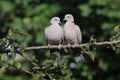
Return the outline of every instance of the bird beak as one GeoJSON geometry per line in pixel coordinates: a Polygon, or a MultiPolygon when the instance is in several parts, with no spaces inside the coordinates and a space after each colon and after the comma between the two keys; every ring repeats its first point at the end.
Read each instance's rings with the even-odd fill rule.
{"type": "Polygon", "coordinates": [[[63,21],[66,21],[64,18],[63,21]]]}
{"type": "Polygon", "coordinates": [[[66,22],[66,19],[63,19],[63,22],[66,22]]]}
{"type": "Polygon", "coordinates": [[[59,26],[60,25],[63,23],[59,22],[59,26]]]}

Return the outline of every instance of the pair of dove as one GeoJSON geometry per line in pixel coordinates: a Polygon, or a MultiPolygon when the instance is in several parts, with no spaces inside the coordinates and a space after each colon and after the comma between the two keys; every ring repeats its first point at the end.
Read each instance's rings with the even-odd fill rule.
{"type": "MultiPolygon", "coordinates": [[[[80,44],[82,40],[82,36],[81,31],[79,27],[80,26],[77,26],[74,22],[74,18],[72,14],[66,14],[64,18],[64,20],[67,22],[65,23],[63,28],[59,25],[60,21],[60,18],[58,17],[54,17],[50,20],[50,24],[47,28],[46,26],[45,33],[45,38],[48,44],[48,48],[49,47],[52,45],[59,45],[58,49],[59,47],[60,49],[61,44],[65,37],[65,40],[68,46],[70,47],[70,45],[74,45],[75,46],[79,44],[79,42],[80,44]]],[[[83,58],[82,53],[81,55],[79,51],[79,57],[75,57],[76,61],[77,62],[81,61],[83,58]]]]}

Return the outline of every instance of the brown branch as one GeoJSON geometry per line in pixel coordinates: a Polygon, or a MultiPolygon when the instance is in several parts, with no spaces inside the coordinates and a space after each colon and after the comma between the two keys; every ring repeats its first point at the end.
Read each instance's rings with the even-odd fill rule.
{"type": "Polygon", "coordinates": [[[21,69],[21,72],[23,72],[32,76],[35,76],[35,74],[29,71],[21,69]]]}
{"type": "MultiPolygon", "coordinates": [[[[82,47],[84,47],[89,44],[92,45],[90,44],[97,46],[107,45],[111,45],[120,43],[120,40],[116,41],[111,41],[99,42],[89,43],[81,44],[76,46],[77,48],[82,47]]],[[[33,50],[38,50],[49,49],[58,49],[58,45],[51,45],[51,47],[50,48],[47,46],[38,46],[28,47],[25,49],[26,51],[33,50]]],[[[62,45],[61,48],[68,48],[70,47],[66,45],[62,45]]],[[[73,45],[69,46],[73,48],[74,46],[73,45]]]]}

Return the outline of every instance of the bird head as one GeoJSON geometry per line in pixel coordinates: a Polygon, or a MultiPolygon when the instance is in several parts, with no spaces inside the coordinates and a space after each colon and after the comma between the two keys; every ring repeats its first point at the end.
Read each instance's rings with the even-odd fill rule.
{"type": "Polygon", "coordinates": [[[52,24],[58,23],[57,24],[61,23],[60,20],[60,18],[58,17],[53,17],[50,21],[51,25],[52,24]]]}
{"type": "Polygon", "coordinates": [[[66,14],[63,20],[67,21],[68,22],[74,22],[74,16],[73,18],[72,14],[66,14]]]}

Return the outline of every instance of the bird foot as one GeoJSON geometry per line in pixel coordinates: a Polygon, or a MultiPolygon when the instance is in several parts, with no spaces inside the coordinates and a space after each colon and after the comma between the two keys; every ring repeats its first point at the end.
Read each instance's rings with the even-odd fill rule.
{"type": "Polygon", "coordinates": [[[48,48],[52,47],[51,46],[51,44],[48,44],[48,48]]]}
{"type": "Polygon", "coordinates": [[[67,47],[70,48],[71,44],[67,44],[67,47]]]}
{"type": "Polygon", "coordinates": [[[59,44],[58,47],[58,49],[61,49],[61,44],[59,44]]]}
{"type": "Polygon", "coordinates": [[[75,47],[79,45],[78,43],[74,43],[73,48],[77,48],[75,47]]]}

